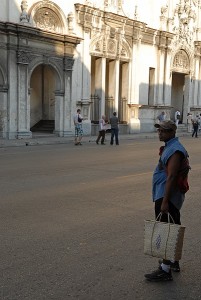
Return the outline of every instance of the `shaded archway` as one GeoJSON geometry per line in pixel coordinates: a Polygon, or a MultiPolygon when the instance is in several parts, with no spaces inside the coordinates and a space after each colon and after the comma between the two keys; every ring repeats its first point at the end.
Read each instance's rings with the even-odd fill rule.
{"type": "Polygon", "coordinates": [[[51,65],[40,64],[33,70],[30,81],[30,123],[31,131],[36,131],[53,132],[55,125],[55,91],[57,88],[57,74],[53,67],[49,66],[51,65]]]}
{"type": "Polygon", "coordinates": [[[171,119],[175,120],[175,112],[179,110],[181,114],[180,123],[184,122],[183,121],[183,116],[187,114],[184,111],[186,106],[189,101],[188,97],[189,93],[190,92],[186,90],[190,88],[189,87],[188,80],[189,82],[189,76],[188,76],[191,72],[191,62],[188,54],[184,49],[180,49],[175,55],[172,62],[172,69],[171,67],[172,75],[172,79],[171,100],[171,107],[172,105],[171,114],[171,119]]]}

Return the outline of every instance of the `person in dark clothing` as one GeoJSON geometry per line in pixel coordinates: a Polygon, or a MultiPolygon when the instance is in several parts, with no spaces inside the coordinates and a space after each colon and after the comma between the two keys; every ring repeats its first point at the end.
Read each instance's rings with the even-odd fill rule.
{"type": "Polygon", "coordinates": [[[119,145],[119,141],[118,134],[119,130],[118,123],[119,123],[116,112],[113,112],[113,116],[110,118],[111,130],[111,138],[110,145],[113,145],[114,141],[114,137],[115,137],[115,141],[116,145],[119,145]]]}
{"type": "Polygon", "coordinates": [[[198,136],[199,121],[198,117],[200,116],[196,116],[196,117],[192,119],[193,130],[192,137],[194,137],[194,134],[196,139],[198,136]]]}

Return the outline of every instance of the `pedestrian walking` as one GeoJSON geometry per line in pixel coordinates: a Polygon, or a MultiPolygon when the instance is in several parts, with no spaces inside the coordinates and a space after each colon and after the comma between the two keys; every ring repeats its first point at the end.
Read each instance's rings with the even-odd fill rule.
{"type": "Polygon", "coordinates": [[[79,109],[77,109],[77,112],[74,117],[75,133],[75,145],[82,145],[81,141],[83,136],[83,132],[82,125],[83,117],[81,115],[81,110],[79,109]]]}
{"type": "Polygon", "coordinates": [[[116,145],[119,145],[119,136],[118,138],[119,129],[118,125],[119,121],[117,117],[117,116],[116,112],[113,112],[113,116],[110,118],[111,130],[111,138],[110,145],[113,145],[114,141],[114,137],[115,137],[115,141],[116,145]]]}
{"type": "Polygon", "coordinates": [[[190,132],[191,134],[192,130],[192,114],[191,113],[187,113],[187,126],[188,132],[190,132]]]}
{"type": "Polygon", "coordinates": [[[164,111],[162,111],[161,114],[158,115],[157,120],[160,122],[164,121],[166,119],[166,115],[164,111]]]}
{"type": "Polygon", "coordinates": [[[193,129],[192,137],[198,138],[198,134],[199,122],[199,115],[196,115],[196,117],[192,119],[192,123],[193,129]]]}
{"type": "MultiPolygon", "coordinates": [[[[178,137],[175,137],[177,128],[175,122],[168,120],[154,125],[158,130],[159,140],[166,144],[160,148],[159,155],[159,161],[156,167],[153,175],[152,188],[153,199],[155,206],[155,217],[157,218],[161,211],[162,213],[161,222],[168,222],[168,213],[170,214],[175,224],[181,224],[180,219],[180,210],[184,201],[185,195],[188,189],[188,183],[187,178],[189,170],[188,158],[188,154],[183,145],[179,142],[178,137]]],[[[171,270],[178,272],[180,271],[180,266],[178,261],[171,261],[163,259],[160,263],[158,269],[151,273],[145,274],[145,278],[150,281],[169,281],[173,279],[171,270]]]]}
{"type": "Polygon", "coordinates": [[[99,132],[98,136],[96,140],[96,144],[99,144],[99,140],[101,139],[101,145],[105,145],[105,141],[106,127],[107,122],[105,120],[106,116],[105,118],[105,115],[102,115],[102,117],[99,121],[99,132]]]}
{"type": "Polygon", "coordinates": [[[175,113],[175,123],[177,127],[178,127],[178,126],[180,119],[181,115],[180,111],[177,110],[175,113]]]}

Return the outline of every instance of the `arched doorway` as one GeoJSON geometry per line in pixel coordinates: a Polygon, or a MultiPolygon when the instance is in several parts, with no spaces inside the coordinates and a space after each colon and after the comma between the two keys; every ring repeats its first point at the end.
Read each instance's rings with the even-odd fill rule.
{"type": "Polygon", "coordinates": [[[55,126],[55,101],[56,79],[56,73],[54,69],[49,65],[41,64],[35,68],[32,74],[30,82],[30,87],[31,91],[30,98],[30,127],[32,132],[37,131],[53,133],[55,126]]]}

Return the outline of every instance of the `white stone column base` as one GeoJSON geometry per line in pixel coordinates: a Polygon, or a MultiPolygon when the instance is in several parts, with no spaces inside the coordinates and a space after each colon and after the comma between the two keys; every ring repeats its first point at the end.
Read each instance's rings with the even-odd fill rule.
{"type": "Polygon", "coordinates": [[[63,137],[65,137],[74,136],[75,132],[75,130],[65,130],[63,133],[63,137]]]}
{"type": "Polygon", "coordinates": [[[82,124],[83,132],[83,136],[90,136],[91,134],[91,121],[89,120],[85,120],[85,122],[84,120],[82,124]]]}
{"type": "Polygon", "coordinates": [[[135,118],[131,118],[129,122],[129,132],[130,134],[135,133],[139,133],[140,131],[140,120],[135,118]]]}
{"type": "Polygon", "coordinates": [[[17,133],[17,139],[21,139],[32,138],[32,132],[30,131],[21,131],[17,133]]]}

